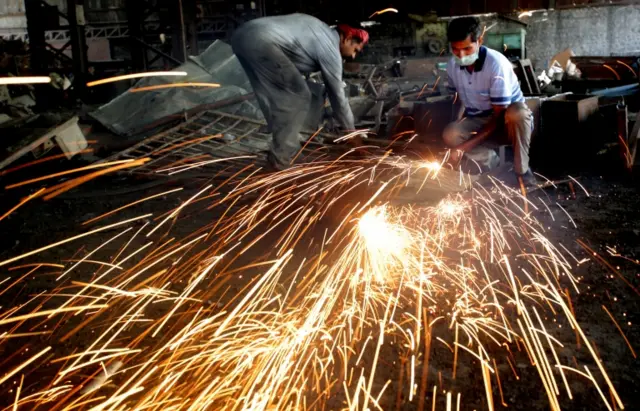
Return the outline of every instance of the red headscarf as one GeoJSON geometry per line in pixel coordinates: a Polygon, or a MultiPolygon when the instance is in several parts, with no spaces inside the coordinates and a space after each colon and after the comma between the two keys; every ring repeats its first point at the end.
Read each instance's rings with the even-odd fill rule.
{"type": "Polygon", "coordinates": [[[346,38],[351,37],[360,40],[363,44],[367,44],[369,40],[369,35],[367,31],[363,29],[354,28],[346,24],[337,24],[337,28],[339,32],[343,33],[346,38]]]}

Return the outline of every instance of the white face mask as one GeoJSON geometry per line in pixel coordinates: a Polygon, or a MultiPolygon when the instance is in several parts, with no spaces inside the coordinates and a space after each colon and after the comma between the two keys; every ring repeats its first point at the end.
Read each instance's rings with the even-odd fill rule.
{"type": "Polygon", "coordinates": [[[479,52],[477,50],[476,52],[470,55],[465,56],[461,57],[454,55],[454,58],[457,64],[464,67],[472,65],[476,62],[479,56],[479,52]]]}

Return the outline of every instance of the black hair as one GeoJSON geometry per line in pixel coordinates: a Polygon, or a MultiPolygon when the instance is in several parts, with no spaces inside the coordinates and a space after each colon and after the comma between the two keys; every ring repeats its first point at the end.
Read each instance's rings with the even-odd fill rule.
{"type": "Polygon", "coordinates": [[[477,42],[482,33],[481,32],[480,21],[475,17],[460,17],[452,20],[449,24],[447,30],[447,37],[449,42],[463,41],[470,36],[472,42],[477,42]]]}

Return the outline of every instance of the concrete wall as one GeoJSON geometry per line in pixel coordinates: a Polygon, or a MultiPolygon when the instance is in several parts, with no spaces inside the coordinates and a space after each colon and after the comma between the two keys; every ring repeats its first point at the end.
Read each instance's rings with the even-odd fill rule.
{"type": "Polygon", "coordinates": [[[571,48],[576,55],[588,56],[598,55],[602,56],[640,54],[640,5],[630,5],[626,6],[614,6],[552,10],[541,12],[536,12],[530,17],[522,20],[528,23],[526,39],[527,56],[532,60],[536,71],[547,66],[554,55],[567,48],[571,48]]]}
{"type": "MultiPolygon", "coordinates": [[[[125,0],[85,0],[85,16],[88,22],[97,22],[104,23],[126,21],[125,0]]],[[[24,0],[0,0],[0,30],[19,29],[24,29],[27,25],[25,15],[25,11],[24,0]]],[[[67,0],[45,0],[48,5],[56,5],[62,13],[66,13],[67,5],[67,0]]],[[[66,19],[60,18],[61,25],[66,25],[66,19]]]]}
{"type": "Polygon", "coordinates": [[[0,29],[22,27],[26,25],[26,21],[24,18],[24,0],[0,0],[0,29]]]}

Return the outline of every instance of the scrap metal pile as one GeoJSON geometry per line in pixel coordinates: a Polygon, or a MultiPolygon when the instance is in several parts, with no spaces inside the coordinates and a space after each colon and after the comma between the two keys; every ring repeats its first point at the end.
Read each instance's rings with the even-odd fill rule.
{"type": "MultiPolygon", "coordinates": [[[[253,155],[261,162],[270,142],[270,136],[245,74],[229,46],[222,42],[215,42],[199,57],[191,57],[188,62],[174,70],[184,76],[156,77],[140,80],[133,88],[91,114],[93,118],[119,136],[138,136],[142,139],[137,145],[113,156],[110,160],[163,154],[163,166],[171,166],[173,162],[187,164],[200,160],[238,156],[253,155]]],[[[434,85],[396,76],[402,75],[401,65],[395,60],[385,64],[360,66],[358,72],[346,76],[346,89],[359,128],[371,130],[370,144],[385,147],[397,146],[411,140],[415,133],[403,133],[392,124],[389,128],[389,121],[398,121],[400,101],[409,102],[439,94],[438,81],[434,76],[434,85]],[[392,142],[396,135],[404,138],[392,142]]],[[[329,144],[340,136],[332,123],[330,109],[325,102],[324,85],[312,76],[308,81],[313,97],[311,114],[306,122],[306,131],[301,134],[301,143],[312,150],[336,151],[329,144]],[[324,149],[317,146],[324,143],[324,149]]]]}

